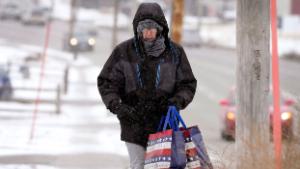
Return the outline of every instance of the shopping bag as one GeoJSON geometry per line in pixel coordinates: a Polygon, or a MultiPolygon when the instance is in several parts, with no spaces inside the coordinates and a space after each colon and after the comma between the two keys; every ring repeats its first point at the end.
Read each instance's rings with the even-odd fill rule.
{"type": "Polygon", "coordinates": [[[191,140],[195,145],[196,151],[198,154],[199,155],[202,168],[203,169],[213,169],[213,167],[211,161],[207,152],[206,146],[205,146],[202,135],[200,129],[196,126],[192,126],[194,127],[189,127],[188,129],[191,139],[191,140]]]}
{"type": "Polygon", "coordinates": [[[204,143],[203,138],[199,129],[197,126],[188,127],[188,129],[185,124],[185,123],[177,110],[173,107],[172,109],[173,121],[175,121],[173,125],[174,130],[178,130],[180,122],[184,126],[179,129],[179,130],[183,132],[185,143],[185,148],[187,160],[186,163],[186,168],[184,169],[213,169],[213,167],[209,157],[204,143]]]}
{"type": "Polygon", "coordinates": [[[186,164],[185,144],[183,135],[182,131],[177,130],[176,132],[173,128],[174,123],[171,117],[171,108],[169,108],[167,116],[162,118],[160,126],[158,132],[153,134],[149,134],[148,143],[145,155],[145,160],[144,169],[184,169],[186,164]],[[167,126],[170,126],[170,129],[167,129],[167,126]],[[163,127],[161,132],[161,126],[163,127]]]}

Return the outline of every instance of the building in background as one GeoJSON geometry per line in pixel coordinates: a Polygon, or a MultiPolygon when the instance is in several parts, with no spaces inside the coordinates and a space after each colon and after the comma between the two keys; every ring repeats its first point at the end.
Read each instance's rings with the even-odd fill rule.
{"type": "Polygon", "coordinates": [[[294,15],[300,15],[300,0],[292,0],[291,7],[291,13],[294,15]]]}

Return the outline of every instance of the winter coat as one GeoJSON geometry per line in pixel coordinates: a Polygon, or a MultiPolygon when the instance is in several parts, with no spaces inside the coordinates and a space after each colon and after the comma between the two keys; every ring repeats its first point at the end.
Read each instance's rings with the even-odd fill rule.
{"type": "Polygon", "coordinates": [[[139,7],[133,21],[134,37],[116,46],[103,68],[98,78],[97,85],[104,104],[109,108],[114,100],[119,100],[123,103],[133,107],[137,105],[150,105],[151,109],[146,110],[140,107],[136,108],[139,116],[142,116],[143,121],[140,123],[134,123],[130,124],[122,119],[120,120],[121,130],[121,140],[141,145],[145,147],[147,142],[148,134],[155,133],[159,124],[162,114],[166,113],[166,109],[162,109],[166,103],[172,103],[181,109],[185,108],[192,100],[194,96],[197,82],[193,74],[185,53],[182,47],[168,39],[168,35],[169,29],[163,12],[159,5],[155,3],[142,3],[139,7]],[[158,57],[150,57],[145,54],[141,43],[138,37],[136,29],[139,21],[151,18],[164,27],[162,34],[165,38],[166,50],[158,57]]]}

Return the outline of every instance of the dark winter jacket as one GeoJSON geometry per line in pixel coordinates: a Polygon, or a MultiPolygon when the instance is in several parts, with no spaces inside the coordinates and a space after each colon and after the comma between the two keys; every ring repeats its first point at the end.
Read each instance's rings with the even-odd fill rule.
{"type": "Polygon", "coordinates": [[[113,51],[98,77],[98,88],[105,105],[110,108],[113,101],[118,100],[127,105],[135,107],[137,114],[142,120],[138,123],[129,124],[126,120],[120,119],[121,129],[121,140],[138,144],[145,147],[147,142],[147,138],[150,133],[155,133],[157,129],[162,114],[166,112],[166,105],[172,104],[181,109],[185,108],[192,100],[194,96],[197,82],[193,74],[185,53],[183,49],[180,45],[176,44],[168,39],[168,35],[169,29],[163,12],[159,5],[155,3],[144,3],[139,6],[133,21],[134,37],[118,45],[113,51]],[[141,42],[138,37],[136,29],[139,21],[151,18],[164,27],[162,34],[165,38],[166,50],[158,57],[151,57],[146,55],[141,42]],[[151,107],[146,109],[142,105],[151,107]]]}

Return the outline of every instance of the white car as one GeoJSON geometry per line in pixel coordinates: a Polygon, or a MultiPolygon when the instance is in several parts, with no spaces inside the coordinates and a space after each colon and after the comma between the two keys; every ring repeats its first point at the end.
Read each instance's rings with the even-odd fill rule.
{"type": "Polygon", "coordinates": [[[183,32],[181,42],[183,45],[191,47],[200,47],[201,45],[201,38],[199,33],[199,29],[195,29],[197,28],[193,29],[183,29],[183,32]]]}
{"type": "Polygon", "coordinates": [[[195,47],[200,47],[201,43],[201,39],[199,31],[199,20],[197,17],[193,16],[185,16],[184,19],[183,29],[181,43],[186,46],[195,47]]]}
{"type": "Polygon", "coordinates": [[[29,10],[25,11],[22,17],[22,23],[25,24],[32,24],[43,25],[47,23],[50,18],[50,10],[47,8],[40,6],[36,6],[29,10]]]}
{"type": "Polygon", "coordinates": [[[2,3],[0,6],[0,18],[1,20],[8,19],[18,19],[16,20],[20,19],[22,12],[20,5],[18,3],[8,2],[6,3],[2,3]]]}

